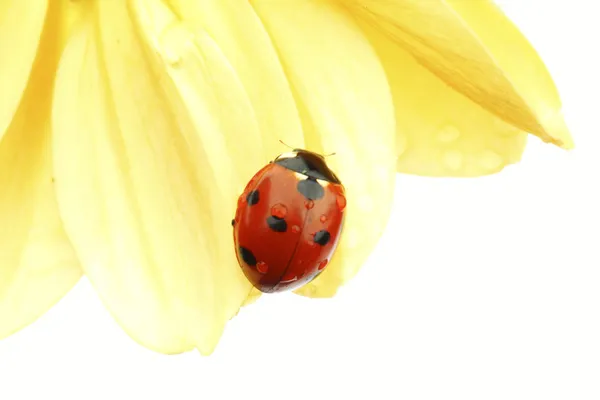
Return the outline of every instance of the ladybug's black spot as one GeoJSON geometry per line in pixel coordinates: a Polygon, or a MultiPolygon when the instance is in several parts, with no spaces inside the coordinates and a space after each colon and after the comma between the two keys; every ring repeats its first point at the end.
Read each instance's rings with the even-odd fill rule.
{"type": "Polygon", "coordinates": [[[250,250],[244,247],[240,246],[239,248],[239,252],[240,256],[244,262],[245,263],[250,266],[255,266],[257,262],[256,258],[250,250]]]}
{"type": "Polygon", "coordinates": [[[314,178],[309,178],[298,182],[297,186],[297,190],[306,198],[310,200],[318,200],[324,196],[324,189],[314,178]]]}
{"type": "Polygon", "coordinates": [[[287,228],[287,224],[285,220],[274,216],[269,216],[267,219],[267,223],[270,229],[277,232],[286,232],[287,228]]]}
{"type": "Polygon", "coordinates": [[[249,206],[250,205],[251,206],[257,204],[259,201],[259,193],[257,190],[253,190],[255,191],[252,191],[248,194],[246,199],[249,206]]]}
{"type": "Polygon", "coordinates": [[[326,245],[329,241],[331,236],[329,232],[325,230],[321,230],[314,235],[314,242],[322,246],[326,245]]]}
{"type": "Polygon", "coordinates": [[[231,225],[234,226],[235,226],[235,219],[232,219],[231,221],[231,225]]]}

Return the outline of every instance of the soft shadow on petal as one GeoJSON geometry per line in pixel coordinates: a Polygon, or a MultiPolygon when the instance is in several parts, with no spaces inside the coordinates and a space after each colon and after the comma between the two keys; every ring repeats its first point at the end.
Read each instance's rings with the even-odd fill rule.
{"type": "Polygon", "coordinates": [[[264,0],[252,2],[278,50],[303,118],[307,148],[324,153],[337,152],[327,160],[346,187],[347,200],[346,219],[338,249],[331,262],[321,275],[312,282],[297,290],[299,294],[312,297],[332,297],[339,287],[353,277],[373,250],[386,225],[391,207],[395,178],[395,154],[394,113],[391,95],[384,71],[375,51],[349,14],[344,9],[327,2],[273,2],[264,0]]]}
{"type": "Polygon", "coordinates": [[[376,0],[343,0],[354,14],[364,19],[392,38],[398,45],[407,50],[421,63],[449,85],[509,123],[546,141],[568,149],[573,147],[572,139],[562,117],[560,100],[554,84],[544,64],[528,42],[492,1],[436,0],[423,1],[401,0],[380,1],[376,0]]]}
{"type": "Polygon", "coordinates": [[[17,0],[1,0],[0,5],[0,141],[18,108],[29,78],[32,66],[35,58],[43,27],[48,5],[48,0],[33,0],[29,1],[17,0]]]}
{"type": "MultiPolygon", "coordinates": [[[[0,339],[5,337],[34,321],[64,296],[80,278],[81,270],[73,250],[63,229],[56,203],[52,170],[50,127],[51,93],[58,52],[52,44],[56,42],[57,27],[49,22],[44,30],[39,51],[22,101],[4,137],[0,142],[0,219],[0,317],[0,339]]],[[[51,9],[49,21],[56,21],[56,9],[51,9]]]]}
{"type": "Polygon", "coordinates": [[[57,133],[54,142],[55,166],[58,182],[58,199],[65,226],[83,263],[83,268],[109,310],[129,334],[142,345],[163,353],[179,353],[197,347],[204,355],[212,352],[220,337],[225,324],[238,310],[252,288],[236,263],[230,222],[235,210],[235,203],[248,173],[262,162],[263,151],[256,121],[239,80],[216,44],[206,35],[188,30],[159,2],[97,2],[97,17],[72,38],[61,61],[55,97],[54,123],[57,133]],[[243,153],[246,157],[232,159],[243,153]]]}
{"type": "Polygon", "coordinates": [[[491,174],[502,170],[505,166],[519,161],[526,144],[527,134],[500,119],[450,87],[416,61],[408,52],[397,46],[387,37],[369,25],[364,23],[364,31],[371,40],[378,53],[386,71],[393,95],[396,114],[397,148],[399,156],[397,166],[399,172],[428,176],[472,177],[491,174]]]}

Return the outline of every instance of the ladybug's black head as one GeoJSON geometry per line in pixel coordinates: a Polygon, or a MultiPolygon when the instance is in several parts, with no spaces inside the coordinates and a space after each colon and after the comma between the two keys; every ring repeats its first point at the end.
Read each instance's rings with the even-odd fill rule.
{"type": "Polygon", "coordinates": [[[282,154],[275,159],[274,163],[278,164],[286,168],[312,178],[327,181],[333,183],[340,184],[341,182],[333,172],[328,167],[323,156],[317,153],[302,149],[295,149],[291,152],[282,154]]]}

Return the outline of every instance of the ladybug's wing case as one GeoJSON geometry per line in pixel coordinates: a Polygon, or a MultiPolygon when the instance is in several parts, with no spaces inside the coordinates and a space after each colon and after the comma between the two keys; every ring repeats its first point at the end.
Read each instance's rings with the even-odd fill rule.
{"type": "Polygon", "coordinates": [[[273,291],[290,290],[301,286],[312,280],[322,272],[329,262],[337,246],[342,228],[345,204],[346,203],[343,185],[320,181],[316,182],[324,188],[320,197],[304,199],[307,212],[302,231],[294,256],[280,282],[273,291]]]}
{"type": "Polygon", "coordinates": [[[302,230],[307,214],[307,209],[304,203],[304,198],[300,196],[296,188],[298,181],[294,172],[275,164],[271,164],[255,176],[239,199],[234,230],[234,238],[239,262],[246,276],[261,290],[267,292],[272,291],[282,278],[293,257],[302,234],[302,230]]]}

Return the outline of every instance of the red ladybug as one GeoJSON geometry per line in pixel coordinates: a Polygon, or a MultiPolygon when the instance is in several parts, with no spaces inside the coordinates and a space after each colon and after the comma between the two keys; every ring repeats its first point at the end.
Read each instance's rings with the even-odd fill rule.
{"type": "Polygon", "coordinates": [[[254,175],[239,198],[235,218],[232,222],[234,229],[234,241],[238,261],[246,277],[259,290],[266,293],[281,292],[299,287],[312,280],[323,271],[336,249],[341,232],[346,202],[344,188],[337,176],[328,168],[323,156],[306,150],[295,149],[291,152],[280,155],[254,175]]]}

